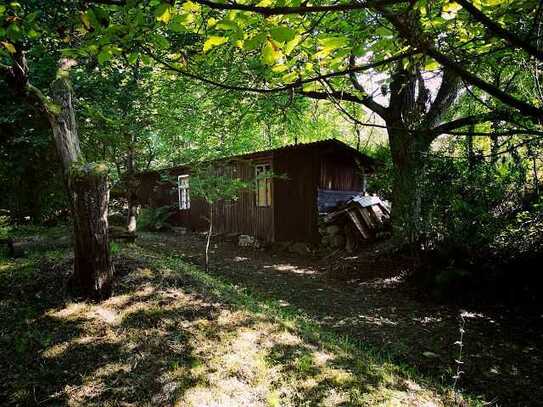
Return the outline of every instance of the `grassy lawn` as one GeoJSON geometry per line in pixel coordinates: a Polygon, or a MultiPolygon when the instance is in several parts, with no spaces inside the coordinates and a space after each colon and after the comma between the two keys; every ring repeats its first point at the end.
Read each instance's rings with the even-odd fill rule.
{"type": "MultiPolygon", "coordinates": [[[[421,377],[413,368],[395,363],[376,349],[319,327],[310,318],[279,302],[268,300],[182,261],[180,257],[163,254],[134,245],[121,245],[116,256],[117,281],[114,294],[109,300],[94,304],[70,299],[65,293],[63,282],[70,266],[69,253],[63,250],[37,252],[16,260],[0,257],[0,405],[89,405],[268,406],[358,405],[365,406],[424,406],[457,405],[453,391],[421,377]]],[[[461,403],[478,404],[473,399],[461,403]]]]}

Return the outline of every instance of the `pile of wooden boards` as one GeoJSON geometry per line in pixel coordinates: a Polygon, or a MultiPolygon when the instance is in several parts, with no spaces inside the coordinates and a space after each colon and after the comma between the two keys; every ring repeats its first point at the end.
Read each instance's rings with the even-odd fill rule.
{"type": "Polygon", "coordinates": [[[320,231],[322,238],[321,243],[326,246],[336,249],[344,248],[350,251],[354,250],[361,241],[369,241],[381,237],[388,229],[390,217],[390,207],[388,203],[375,196],[370,196],[358,195],[332,209],[322,217],[320,231]]]}

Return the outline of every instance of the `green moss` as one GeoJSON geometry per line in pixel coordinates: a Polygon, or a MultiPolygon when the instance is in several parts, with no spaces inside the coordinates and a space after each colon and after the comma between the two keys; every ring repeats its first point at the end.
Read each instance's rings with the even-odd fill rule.
{"type": "Polygon", "coordinates": [[[85,178],[91,176],[107,176],[109,169],[106,163],[102,162],[87,162],[80,161],[72,163],[69,172],[71,177],[76,178],[85,178]]]}

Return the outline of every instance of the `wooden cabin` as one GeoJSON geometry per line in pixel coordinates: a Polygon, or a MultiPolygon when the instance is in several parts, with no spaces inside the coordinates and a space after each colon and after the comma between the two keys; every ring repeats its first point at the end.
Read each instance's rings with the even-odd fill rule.
{"type": "MultiPolygon", "coordinates": [[[[282,241],[317,243],[320,239],[318,229],[318,215],[337,201],[346,200],[355,194],[365,191],[366,179],[374,170],[374,160],[335,138],[310,143],[293,145],[216,160],[217,165],[229,165],[233,176],[249,182],[255,187],[241,192],[237,201],[215,203],[214,208],[214,232],[219,233],[236,233],[250,235],[267,242],[282,241]],[[274,176],[267,177],[270,172],[274,176]]],[[[183,165],[169,169],[139,174],[138,198],[143,207],[155,207],[170,206],[172,210],[171,223],[195,231],[207,230],[209,207],[204,200],[190,198],[191,165],[183,165]]]]}

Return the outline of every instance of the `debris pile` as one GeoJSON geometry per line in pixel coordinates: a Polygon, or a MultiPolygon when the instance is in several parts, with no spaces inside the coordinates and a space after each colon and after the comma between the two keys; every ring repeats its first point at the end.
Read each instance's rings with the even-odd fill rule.
{"type": "Polygon", "coordinates": [[[388,203],[375,196],[370,196],[356,195],[345,202],[336,206],[322,216],[319,231],[321,235],[321,245],[334,249],[344,249],[351,252],[357,249],[363,242],[381,238],[389,233],[390,207],[388,203]]]}

